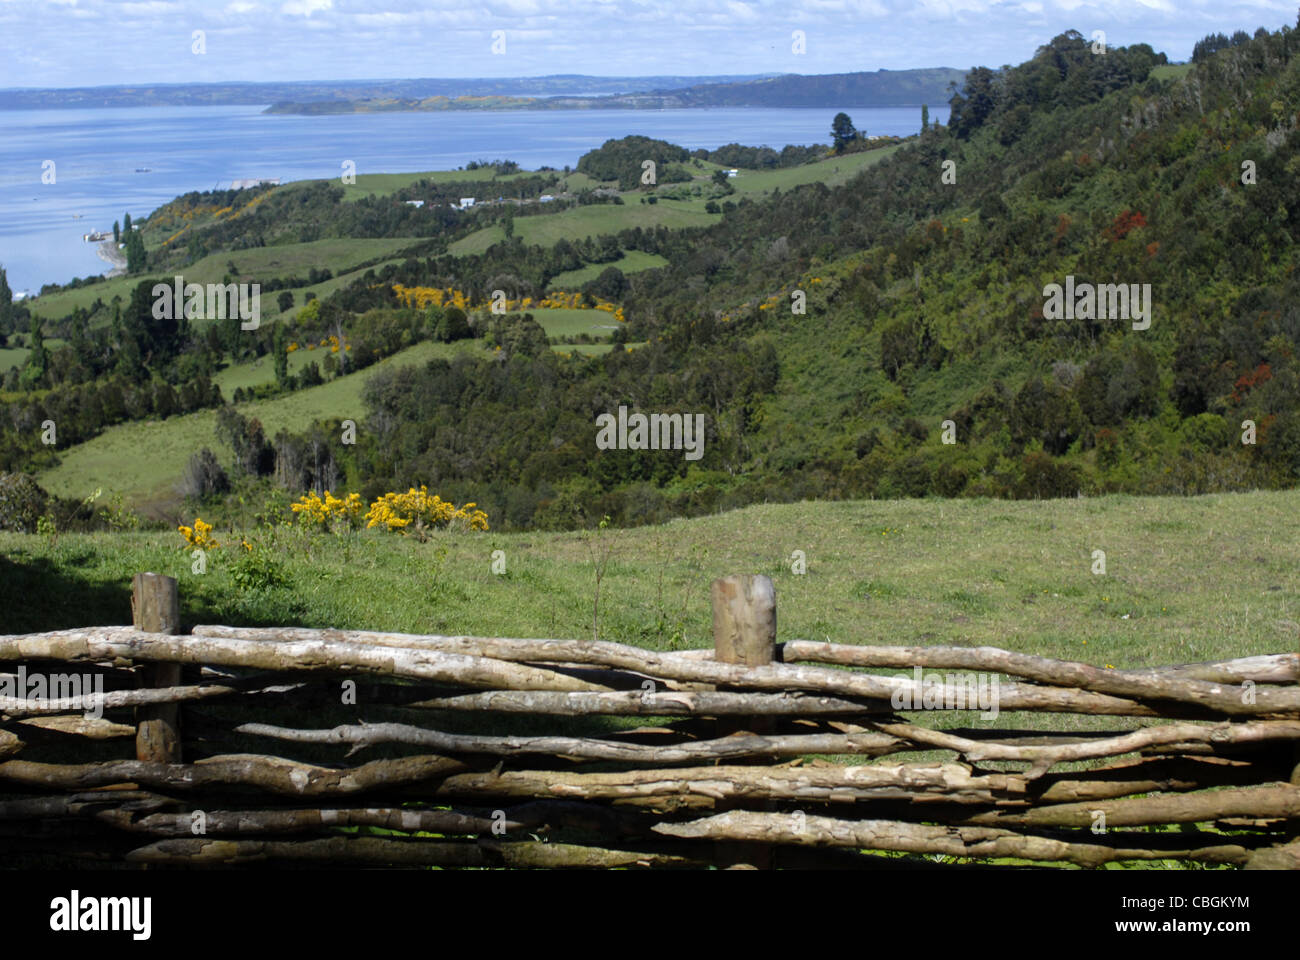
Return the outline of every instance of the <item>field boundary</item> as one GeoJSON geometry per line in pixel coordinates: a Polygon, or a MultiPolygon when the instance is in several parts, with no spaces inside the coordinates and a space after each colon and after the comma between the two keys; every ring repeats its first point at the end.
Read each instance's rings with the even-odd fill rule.
{"type": "Polygon", "coordinates": [[[191,867],[276,862],[345,866],[869,868],[898,865],[897,855],[1091,867],[1140,861],[1300,869],[1300,655],[1294,652],[1139,670],[1117,670],[982,647],[860,646],[799,641],[777,644],[775,588],[766,576],[736,575],[712,581],[714,649],[665,653],[614,642],[405,634],[325,629],[199,625],[182,635],[177,580],[146,572],[133,578],[133,624],[0,637],[0,850],[61,863],[82,861],[191,867]],[[938,730],[899,716],[934,711],[995,722],[1000,709],[1116,716],[1126,729],[1080,734],[977,726],[938,730]],[[938,762],[852,762],[934,750],[954,754],[938,762]],[[243,741],[276,744],[276,752],[221,752],[243,741]],[[617,729],[610,720],[654,717],[656,725],[617,729]],[[133,740],[135,758],[84,759],[122,751],[133,740]],[[361,750],[379,751],[381,758],[349,762],[361,750]],[[322,758],[347,746],[345,762],[322,758]],[[486,720],[492,735],[465,730],[486,720]],[[501,736],[510,722],[528,729],[501,736]]]}

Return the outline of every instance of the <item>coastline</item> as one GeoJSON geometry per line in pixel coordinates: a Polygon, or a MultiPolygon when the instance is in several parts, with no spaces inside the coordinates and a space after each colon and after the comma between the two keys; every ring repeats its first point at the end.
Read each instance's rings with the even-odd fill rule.
{"type": "Polygon", "coordinates": [[[98,243],[96,252],[101,259],[110,264],[112,269],[104,275],[107,280],[126,274],[127,260],[122,251],[118,249],[117,242],[110,239],[98,243]]]}

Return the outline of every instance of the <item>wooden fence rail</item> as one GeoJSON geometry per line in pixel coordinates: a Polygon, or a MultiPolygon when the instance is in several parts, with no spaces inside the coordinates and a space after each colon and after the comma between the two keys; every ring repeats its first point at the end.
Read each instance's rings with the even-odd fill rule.
{"type": "Polygon", "coordinates": [[[1261,868],[1300,867],[1300,653],[1137,670],[1113,670],[982,647],[853,646],[777,639],[775,592],[766,576],[732,576],[713,581],[714,650],[660,652],[609,642],[202,625],[182,635],[177,581],[146,572],[133,578],[133,624],[0,637],[0,850],[44,864],[86,860],[177,866],[266,863],[466,867],[886,867],[931,865],[882,855],[919,854],[1091,866],[1130,860],[1183,860],[1261,868]],[[993,725],[1000,711],[1120,717],[1113,729],[1004,729],[993,725]],[[958,712],[980,721],[954,727],[958,712]]]}

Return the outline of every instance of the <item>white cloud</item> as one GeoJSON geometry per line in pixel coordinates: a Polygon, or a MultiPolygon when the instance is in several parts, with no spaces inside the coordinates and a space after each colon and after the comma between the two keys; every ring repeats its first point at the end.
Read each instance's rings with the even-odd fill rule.
{"type": "Polygon", "coordinates": [[[313,13],[333,9],[333,0],[288,0],[281,8],[281,12],[288,16],[302,16],[310,18],[313,13]]]}

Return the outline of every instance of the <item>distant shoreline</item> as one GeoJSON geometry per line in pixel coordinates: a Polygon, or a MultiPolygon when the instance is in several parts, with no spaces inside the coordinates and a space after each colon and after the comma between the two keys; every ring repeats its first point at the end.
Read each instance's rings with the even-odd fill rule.
{"type": "Polygon", "coordinates": [[[110,239],[98,243],[96,251],[98,256],[113,268],[104,275],[107,280],[126,274],[127,260],[124,254],[119,250],[117,241],[110,239]]]}

